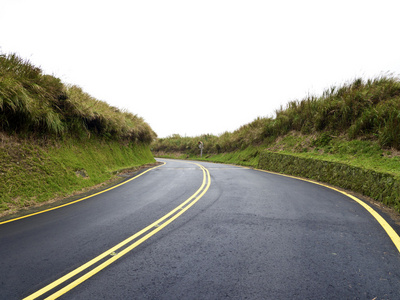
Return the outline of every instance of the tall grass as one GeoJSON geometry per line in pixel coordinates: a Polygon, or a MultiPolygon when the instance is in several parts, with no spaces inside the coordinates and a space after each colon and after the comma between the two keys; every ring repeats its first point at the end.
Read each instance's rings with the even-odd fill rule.
{"type": "Polygon", "coordinates": [[[63,86],[59,79],[48,75],[43,75],[41,70],[28,62],[20,58],[14,54],[9,55],[0,55],[0,125],[3,130],[21,131],[32,130],[43,130],[57,133],[61,133],[64,129],[60,115],[55,111],[51,105],[62,93],[63,86]]]}
{"type": "Polygon", "coordinates": [[[14,54],[0,54],[0,130],[8,133],[46,135],[50,134],[56,136],[71,135],[85,137],[89,137],[94,134],[98,136],[119,140],[136,141],[150,143],[157,135],[143,119],[126,111],[122,111],[92,97],[77,86],[65,85],[56,77],[43,74],[42,70],[14,54]]]}
{"type": "MultiPolygon", "coordinates": [[[[236,151],[247,147],[273,143],[277,138],[285,135],[292,131],[296,131],[305,134],[325,134],[335,136],[346,136],[349,140],[357,138],[377,140],[382,148],[395,148],[400,150],[400,79],[393,76],[382,76],[377,78],[368,80],[358,79],[344,85],[327,89],[319,97],[311,95],[303,99],[289,102],[286,107],[276,110],[276,118],[259,118],[231,133],[227,132],[219,136],[208,137],[204,143],[206,152],[213,153],[236,151]]],[[[165,139],[158,139],[153,145],[154,151],[182,151],[182,145],[185,145],[185,151],[196,153],[196,140],[206,139],[203,136],[183,139],[178,136],[172,136],[165,139]]]]}

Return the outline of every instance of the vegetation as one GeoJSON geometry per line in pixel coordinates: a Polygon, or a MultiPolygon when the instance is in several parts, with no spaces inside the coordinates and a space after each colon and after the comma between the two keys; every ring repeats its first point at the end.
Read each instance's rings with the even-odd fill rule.
{"type": "Polygon", "coordinates": [[[31,139],[18,139],[4,135],[0,135],[0,215],[6,211],[10,213],[22,208],[42,203],[57,198],[62,198],[83,190],[108,181],[118,179],[118,171],[125,169],[134,169],[142,165],[155,162],[149,147],[144,144],[131,143],[124,145],[117,141],[102,139],[98,137],[93,137],[89,140],[68,138],[61,141],[52,141],[45,144],[39,144],[31,139]]]}
{"type": "Polygon", "coordinates": [[[0,54],[0,214],[45,202],[52,199],[67,196],[83,189],[97,185],[114,178],[119,169],[135,168],[141,165],[155,162],[148,146],[157,136],[143,119],[126,111],[122,111],[92,97],[77,86],[64,84],[56,77],[43,74],[41,69],[13,54],[0,54]]]}
{"type": "Polygon", "coordinates": [[[380,201],[387,206],[391,206],[398,211],[400,211],[400,177],[389,173],[376,171],[371,169],[359,166],[360,167],[341,162],[335,162],[312,158],[306,158],[298,155],[278,153],[267,151],[263,151],[260,156],[259,161],[258,168],[281,173],[308,178],[327,183],[360,193],[380,201]]]}
{"type": "Polygon", "coordinates": [[[150,127],[142,118],[109,105],[90,96],[77,86],[64,85],[61,80],[50,75],[43,75],[41,69],[32,65],[29,61],[24,60],[14,54],[7,55],[1,54],[0,59],[0,130],[9,134],[48,136],[58,137],[67,135],[77,137],[89,137],[93,135],[119,140],[150,143],[156,136],[150,127]]]}
{"type": "Polygon", "coordinates": [[[293,131],[306,135],[318,135],[324,133],[325,137],[346,136],[347,140],[359,139],[377,141],[381,148],[394,148],[400,151],[400,79],[393,77],[381,77],[365,81],[360,78],[349,84],[328,89],[320,97],[310,96],[300,101],[292,101],[288,103],[286,109],[281,108],[277,110],[275,118],[259,118],[231,133],[227,132],[219,136],[205,135],[193,138],[183,138],[177,135],[162,139],[158,139],[153,145],[154,152],[185,152],[189,154],[197,153],[196,145],[198,140],[202,140],[207,151],[212,154],[235,151],[251,146],[270,145],[275,142],[277,138],[284,136],[293,131]]]}
{"type": "MultiPolygon", "coordinates": [[[[299,101],[290,101],[285,108],[277,109],[275,118],[259,118],[233,132],[227,132],[219,136],[209,135],[204,135],[196,137],[182,137],[175,135],[165,138],[156,140],[152,145],[154,155],[184,158],[193,158],[221,162],[239,164],[255,167],[272,168],[260,160],[260,155],[266,158],[265,150],[302,158],[302,169],[305,162],[312,164],[310,159],[343,164],[378,174],[384,173],[394,180],[400,180],[400,79],[390,76],[385,76],[374,79],[366,80],[357,79],[340,87],[333,87],[326,90],[320,97],[309,96],[299,101]],[[199,151],[197,144],[200,139],[204,144],[203,157],[199,158],[199,151]]],[[[400,211],[400,198],[396,197],[389,201],[387,192],[381,191],[373,195],[387,195],[376,197],[400,211]]],[[[297,170],[295,175],[315,178],[317,175],[297,170]]],[[[285,172],[285,168],[278,168],[280,172],[285,172]]],[[[285,158],[277,161],[287,161],[291,159],[285,158]]]]}

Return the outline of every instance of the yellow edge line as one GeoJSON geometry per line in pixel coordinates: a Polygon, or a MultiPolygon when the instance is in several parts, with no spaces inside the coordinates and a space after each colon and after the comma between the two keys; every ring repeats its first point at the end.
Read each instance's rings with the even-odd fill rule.
{"type": "Polygon", "coordinates": [[[274,174],[282,176],[296,179],[308,182],[322,186],[338,192],[350,198],[355,201],[367,210],[378,222],[385,231],[392,241],[396,247],[400,254],[400,237],[396,232],[387,222],[384,218],[380,215],[371,207],[363,201],[359,199],[354,196],[335,188],[319,182],[289,175],[269,171],[258,169],[254,169],[266,173],[274,174]]]}
{"type": "MultiPolygon", "coordinates": [[[[117,259],[130,251],[138,245],[159,231],[178,217],[202,197],[208,189],[210,185],[210,176],[208,170],[196,163],[203,171],[203,181],[200,187],[193,195],[173,210],[159,219],[135,234],[108,250],[81,266],[41,289],[27,297],[23,300],[34,299],[44,294],[83,271],[104,258],[151,229],[174,213],[179,210],[200,193],[206,184],[206,171],[209,179],[206,189],[198,196],[196,200],[191,203],[172,218],[124,250],[104,263],[78,279],[69,285],[52,295],[48,299],[55,299],[89,278],[107,266],[117,259]],[[70,285],[79,280],[80,282],[72,286],[70,285]],[[88,278],[85,277],[89,274],[91,274],[88,278]],[[97,269],[97,272],[93,273],[92,272],[97,269]],[[104,264],[110,261],[111,262],[105,265],[104,264]],[[68,290],[64,290],[68,287],[70,287],[68,290]],[[101,265],[103,268],[98,269],[101,265]],[[60,291],[64,291],[60,295],[60,291]],[[57,293],[57,297],[53,298],[57,293]],[[126,249],[131,249],[126,252],[126,249]],[[83,278],[87,279],[81,280],[83,278]]],[[[135,179],[133,178],[129,180],[135,179]]]]}
{"type": "Polygon", "coordinates": [[[162,166],[166,164],[164,161],[163,164],[149,169],[132,178],[112,187],[99,192],[83,198],[58,206],[48,209],[16,218],[0,222],[0,225],[26,218],[40,214],[54,210],[67,206],[80,202],[89,198],[93,197],[111,190],[123,185],[137,178],[154,169],[162,166]]]}

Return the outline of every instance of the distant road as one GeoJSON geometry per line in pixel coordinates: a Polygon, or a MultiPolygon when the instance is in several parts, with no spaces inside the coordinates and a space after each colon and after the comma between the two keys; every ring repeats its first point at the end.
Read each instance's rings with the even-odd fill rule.
{"type": "Polygon", "coordinates": [[[159,159],[167,164],[152,169],[138,177],[116,188],[74,204],[44,213],[0,225],[0,299],[42,299],[46,297],[66,299],[317,299],[400,299],[400,255],[396,246],[373,216],[359,204],[342,194],[325,187],[295,179],[250,169],[220,164],[159,159]]]}

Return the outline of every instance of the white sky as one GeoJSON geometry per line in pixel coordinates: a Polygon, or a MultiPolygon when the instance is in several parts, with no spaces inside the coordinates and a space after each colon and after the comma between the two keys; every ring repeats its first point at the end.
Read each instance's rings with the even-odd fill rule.
{"type": "Polygon", "coordinates": [[[45,73],[61,78],[64,82],[78,85],[95,98],[143,117],[161,138],[176,133],[189,137],[209,133],[218,135],[226,131],[233,131],[259,117],[273,116],[276,109],[292,100],[302,99],[309,94],[320,95],[324,89],[351,81],[357,77],[371,78],[390,72],[397,76],[400,74],[400,2],[396,0],[339,0],[329,1],[290,0],[286,1],[226,0],[143,0],[139,1],[107,0],[0,0],[0,52],[15,53],[41,67],[45,73]]]}

